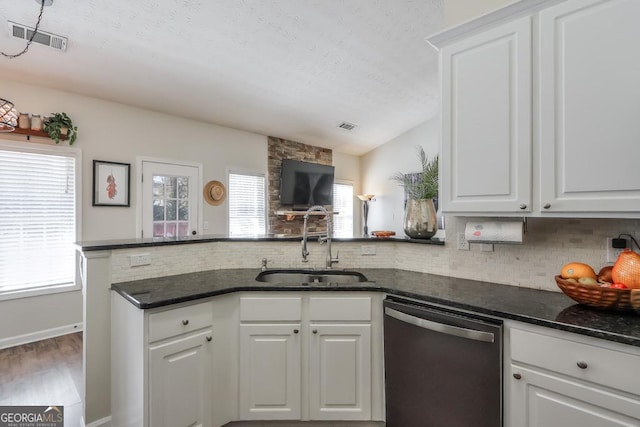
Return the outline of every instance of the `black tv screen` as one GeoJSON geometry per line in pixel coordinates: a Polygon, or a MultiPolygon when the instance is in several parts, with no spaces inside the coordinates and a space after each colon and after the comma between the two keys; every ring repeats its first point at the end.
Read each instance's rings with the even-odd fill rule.
{"type": "Polygon", "coordinates": [[[330,166],[293,160],[289,159],[282,160],[282,167],[280,181],[280,203],[283,205],[294,205],[294,207],[307,207],[315,205],[333,205],[334,166],[330,166]]]}

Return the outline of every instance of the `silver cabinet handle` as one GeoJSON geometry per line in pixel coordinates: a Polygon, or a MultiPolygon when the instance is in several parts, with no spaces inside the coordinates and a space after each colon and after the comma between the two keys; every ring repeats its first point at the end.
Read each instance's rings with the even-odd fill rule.
{"type": "Polygon", "coordinates": [[[522,376],[521,374],[516,372],[517,373],[513,373],[513,378],[517,379],[515,380],[519,380],[523,377],[522,376]]]}
{"type": "Polygon", "coordinates": [[[212,336],[206,336],[206,338],[207,342],[211,342],[212,340],[212,336]]]}
{"type": "Polygon", "coordinates": [[[449,325],[431,321],[406,314],[390,308],[386,306],[385,310],[385,314],[396,319],[422,328],[463,338],[486,342],[493,343],[495,338],[493,333],[481,331],[449,325]]]}
{"type": "Polygon", "coordinates": [[[550,209],[551,205],[550,203],[545,203],[543,206],[544,209],[550,209]]]}
{"type": "Polygon", "coordinates": [[[299,332],[299,330],[298,329],[294,329],[293,332],[294,334],[298,334],[299,332]]]}
{"type": "Polygon", "coordinates": [[[519,207],[521,210],[525,210],[527,207],[527,205],[523,203],[519,205],[519,207]]]}
{"type": "Polygon", "coordinates": [[[318,330],[317,329],[313,329],[312,332],[313,334],[317,334],[318,332],[318,330]]]}
{"type": "Polygon", "coordinates": [[[585,361],[579,361],[578,360],[577,365],[580,369],[587,369],[588,365],[585,361]]]}
{"type": "Polygon", "coordinates": [[[189,324],[189,320],[187,319],[183,320],[182,319],[182,324],[186,326],[187,325],[189,324]]]}

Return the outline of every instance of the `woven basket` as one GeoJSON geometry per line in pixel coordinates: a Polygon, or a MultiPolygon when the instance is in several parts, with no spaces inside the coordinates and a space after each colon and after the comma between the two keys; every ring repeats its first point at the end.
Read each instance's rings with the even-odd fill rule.
{"type": "Polygon", "coordinates": [[[640,313],[640,289],[632,289],[630,293],[630,299],[632,307],[639,315],[640,313]]]}
{"type": "MultiPolygon", "coordinates": [[[[554,276],[558,286],[565,294],[577,302],[594,308],[624,311],[632,310],[631,299],[631,290],[605,287],[597,285],[588,285],[577,283],[569,282],[559,276],[554,276]]],[[[637,301],[637,309],[640,310],[640,292],[633,294],[637,301]]]]}

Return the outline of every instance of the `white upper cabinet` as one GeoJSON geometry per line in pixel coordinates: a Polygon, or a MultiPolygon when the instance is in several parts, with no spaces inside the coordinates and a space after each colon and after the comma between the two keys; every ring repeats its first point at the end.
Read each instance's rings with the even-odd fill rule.
{"type": "Polygon", "coordinates": [[[540,12],[540,168],[542,212],[614,212],[639,214],[640,209],[640,51],[637,44],[640,39],[640,2],[636,0],[571,0],[540,12]]]}
{"type": "Polygon", "coordinates": [[[441,200],[443,212],[463,215],[589,217],[639,218],[640,209],[640,57],[637,43],[640,38],[640,1],[634,0],[520,1],[458,27],[433,36],[428,40],[441,47],[442,132],[441,137],[441,200]]]}
{"type": "Polygon", "coordinates": [[[444,212],[526,212],[531,210],[531,21],[528,16],[499,26],[447,46],[441,52],[442,128],[441,164],[442,172],[442,204],[444,212]]]}

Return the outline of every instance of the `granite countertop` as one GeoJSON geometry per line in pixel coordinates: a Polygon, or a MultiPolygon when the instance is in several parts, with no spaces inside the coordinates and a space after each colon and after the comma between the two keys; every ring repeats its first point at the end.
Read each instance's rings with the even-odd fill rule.
{"type": "Polygon", "coordinates": [[[621,313],[602,311],[579,305],[562,293],[538,290],[394,269],[357,269],[368,278],[368,282],[349,284],[338,284],[289,285],[256,282],[255,278],[260,269],[226,269],[178,275],[113,284],[111,288],[140,309],[149,309],[239,291],[377,291],[396,296],[404,296],[451,307],[595,337],[640,347],[640,316],[634,313],[621,313]]]}
{"type": "MultiPolygon", "coordinates": [[[[214,235],[188,236],[169,238],[142,238],[76,242],[75,245],[78,250],[85,252],[149,247],[216,242],[257,242],[261,241],[272,242],[301,241],[302,236],[283,236],[266,234],[262,235],[235,237],[223,235],[214,235]]],[[[344,238],[333,238],[333,242],[388,242],[422,244],[444,246],[444,240],[424,239],[414,239],[399,236],[387,238],[364,237],[344,238]]]]}

